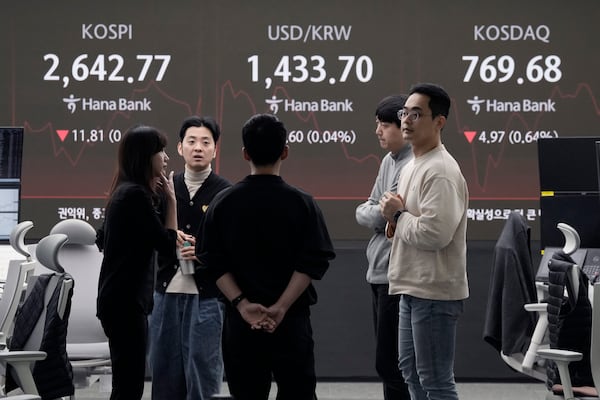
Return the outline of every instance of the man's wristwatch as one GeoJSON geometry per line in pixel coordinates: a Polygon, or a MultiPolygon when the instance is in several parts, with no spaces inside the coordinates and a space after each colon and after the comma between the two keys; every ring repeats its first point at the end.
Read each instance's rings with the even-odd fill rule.
{"type": "Polygon", "coordinates": [[[397,223],[397,221],[400,216],[403,212],[403,210],[399,210],[394,214],[393,219],[394,223],[397,223]]]}
{"type": "Polygon", "coordinates": [[[243,294],[241,294],[235,298],[231,300],[231,304],[234,308],[238,308],[237,307],[242,300],[245,299],[245,295],[243,294]]]}

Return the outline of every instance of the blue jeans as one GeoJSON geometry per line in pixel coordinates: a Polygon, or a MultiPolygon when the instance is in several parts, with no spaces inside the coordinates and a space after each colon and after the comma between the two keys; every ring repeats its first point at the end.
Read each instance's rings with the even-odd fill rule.
{"type": "Polygon", "coordinates": [[[224,305],[215,298],[202,298],[197,295],[171,293],[165,294],[154,292],[154,308],[150,318],[150,364],[152,375],[152,400],[207,400],[220,391],[223,378],[223,365],[221,347],[221,341],[224,311],[224,305]]]}
{"type": "Polygon", "coordinates": [[[463,300],[443,301],[422,299],[402,294],[399,309],[399,366],[408,385],[412,400],[458,400],[454,376],[455,341],[457,321],[463,310],[463,300]]]}

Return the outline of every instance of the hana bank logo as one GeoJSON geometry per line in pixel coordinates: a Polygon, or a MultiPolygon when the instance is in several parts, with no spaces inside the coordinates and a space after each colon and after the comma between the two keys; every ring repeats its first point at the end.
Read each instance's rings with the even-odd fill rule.
{"type": "Polygon", "coordinates": [[[121,98],[111,99],[99,99],[88,97],[82,98],[78,98],[71,94],[70,96],[62,99],[66,106],[68,111],[72,114],[79,110],[86,111],[152,111],[152,102],[149,98],[134,99],[121,98]]]}
{"type": "Polygon", "coordinates": [[[67,105],[67,109],[72,115],[77,109],[77,103],[81,101],[81,99],[80,98],[76,98],[72,93],[69,97],[65,98],[63,98],[63,102],[67,105]]]}
{"type": "Polygon", "coordinates": [[[264,100],[269,106],[270,110],[273,114],[277,114],[280,108],[280,105],[282,105],[284,112],[353,112],[353,101],[349,99],[337,100],[323,99],[311,100],[279,99],[274,95],[269,99],[264,100]]]}
{"type": "Polygon", "coordinates": [[[266,99],[265,101],[269,106],[270,111],[275,115],[279,110],[279,104],[283,102],[283,99],[278,99],[274,94],[270,99],[266,99]]]}
{"type": "Polygon", "coordinates": [[[471,110],[476,114],[474,115],[478,115],[481,110],[481,105],[487,100],[481,99],[480,100],[478,96],[474,96],[472,99],[468,99],[467,102],[471,107],[471,110]]]}
{"type": "Polygon", "coordinates": [[[523,112],[556,112],[556,101],[551,99],[541,100],[526,99],[505,101],[494,99],[480,99],[477,95],[466,101],[471,106],[471,110],[477,115],[485,108],[484,111],[490,113],[523,112]]]}

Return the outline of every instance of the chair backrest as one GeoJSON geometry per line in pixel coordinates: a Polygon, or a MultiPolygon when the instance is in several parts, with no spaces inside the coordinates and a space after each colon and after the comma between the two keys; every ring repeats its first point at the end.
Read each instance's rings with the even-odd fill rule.
{"type": "MultiPolygon", "coordinates": [[[[590,353],[592,332],[592,308],[588,295],[588,278],[581,272],[581,268],[566,254],[558,252],[553,254],[552,258],[549,262],[548,319],[549,323],[549,336],[551,348],[578,352],[582,354],[581,360],[574,361],[568,366],[571,372],[570,385],[574,387],[593,386],[593,378],[590,366],[590,353]]],[[[556,384],[561,380],[558,367],[548,369],[548,382],[556,384]]]]}
{"type": "Polygon", "coordinates": [[[103,255],[95,245],[96,231],[89,223],[78,219],[67,219],[59,222],[51,229],[50,234],[64,234],[68,237],[68,241],[60,250],[58,256],[62,266],[73,278],[77,284],[74,290],[67,341],[69,344],[82,343],[92,343],[107,342],[107,338],[95,313],[99,276],[103,255]]]}
{"type": "Polygon", "coordinates": [[[6,347],[6,339],[11,335],[15,315],[19,304],[22,298],[26,286],[26,282],[33,272],[35,267],[35,262],[31,260],[31,255],[23,242],[26,234],[33,226],[32,221],[23,221],[15,226],[11,232],[9,241],[14,250],[26,258],[22,259],[9,260],[6,278],[3,289],[2,296],[0,300],[0,348],[6,347]]]}
{"type": "Polygon", "coordinates": [[[32,372],[38,390],[43,398],[55,398],[72,395],[74,393],[72,368],[67,358],[66,345],[67,329],[74,283],[72,278],[65,272],[59,261],[58,252],[68,240],[67,236],[62,234],[52,234],[39,241],[35,248],[37,262],[53,272],[49,274],[35,275],[29,280],[25,299],[20,305],[15,319],[13,335],[9,346],[11,350],[40,350],[47,353],[46,359],[35,362],[32,372]]]}
{"type": "Polygon", "coordinates": [[[35,248],[37,261],[46,268],[54,272],[50,274],[35,275],[30,278],[27,285],[26,297],[21,306],[25,305],[30,298],[32,293],[36,288],[36,281],[40,281],[40,276],[46,275],[49,276],[47,285],[45,287],[43,295],[43,306],[41,313],[31,334],[29,341],[25,346],[24,350],[38,350],[44,331],[46,313],[49,311],[47,306],[55,291],[58,290],[58,295],[56,312],[58,317],[62,319],[69,316],[65,314],[71,300],[70,293],[74,285],[73,279],[65,273],[63,268],[58,259],[58,253],[61,247],[68,241],[67,235],[57,234],[47,236],[40,240],[35,248]]]}
{"type": "Polygon", "coordinates": [[[30,262],[18,260],[10,260],[3,292],[0,302],[0,350],[6,346],[6,338],[10,337],[16,312],[23,295],[26,285],[27,280],[31,275],[35,267],[35,262],[30,262]]]}

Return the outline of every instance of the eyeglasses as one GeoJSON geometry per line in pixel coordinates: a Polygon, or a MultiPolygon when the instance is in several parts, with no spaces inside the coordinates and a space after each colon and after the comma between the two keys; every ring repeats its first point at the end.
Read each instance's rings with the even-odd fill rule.
{"type": "Polygon", "coordinates": [[[429,116],[433,114],[423,114],[420,112],[416,110],[412,110],[408,111],[403,109],[397,112],[397,118],[401,120],[405,118],[413,122],[417,121],[420,117],[425,116],[429,116]]]}

